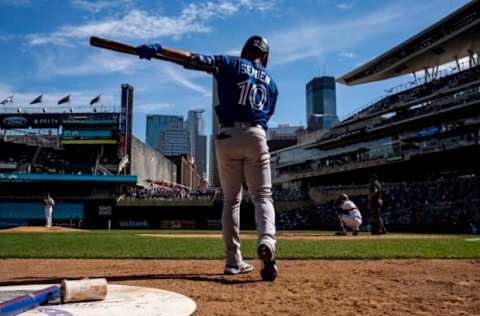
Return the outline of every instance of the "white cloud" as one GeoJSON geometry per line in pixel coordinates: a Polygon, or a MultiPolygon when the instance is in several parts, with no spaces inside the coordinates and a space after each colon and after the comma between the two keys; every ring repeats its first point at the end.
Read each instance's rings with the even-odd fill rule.
{"type": "Polygon", "coordinates": [[[146,113],[153,113],[162,111],[166,109],[170,109],[175,107],[175,105],[170,103],[142,103],[138,104],[135,104],[134,107],[135,112],[146,113]]]}
{"type": "Polygon", "coordinates": [[[73,65],[60,67],[56,66],[50,68],[51,74],[67,76],[100,74],[111,73],[132,73],[139,63],[137,59],[133,56],[117,56],[114,54],[110,54],[100,51],[89,56],[84,60],[77,64],[73,65]]]}
{"type": "Polygon", "coordinates": [[[5,42],[11,41],[11,40],[15,38],[16,37],[12,34],[5,33],[0,30],[0,43],[5,42]]]}
{"type": "Polygon", "coordinates": [[[98,13],[107,9],[110,9],[121,6],[127,6],[132,4],[133,0],[98,0],[92,1],[86,0],[73,0],[71,4],[75,8],[86,11],[92,14],[98,13]]]}
{"type": "Polygon", "coordinates": [[[355,53],[351,52],[347,52],[343,51],[344,52],[340,52],[339,55],[341,57],[352,59],[358,58],[357,57],[357,55],[355,53]]]}
{"type": "Polygon", "coordinates": [[[31,1],[29,0],[0,0],[0,4],[12,5],[15,6],[26,6],[31,4],[31,1]]]}
{"type": "Polygon", "coordinates": [[[171,79],[182,86],[190,90],[201,93],[204,97],[211,97],[211,90],[207,89],[202,86],[195,83],[188,78],[185,74],[186,71],[182,71],[178,69],[178,67],[175,68],[168,65],[167,66],[163,68],[166,75],[171,79]]]}
{"type": "Polygon", "coordinates": [[[353,8],[355,4],[354,2],[349,2],[351,3],[340,3],[336,4],[337,9],[342,10],[344,11],[349,10],[353,8]]]}
{"type": "Polygon", "coordinates": [[[82,90],[70,91],[66,90],[62,91],[58,90],[42,91],[20,91],[11,86],[2,84],[0,82],[0,99],[4,96],[7,97],[13,95],[14,99],[12,104],[8,105],[15,108],[20,107],[25,109],[32,108],[37,108],[41,106],[52,107],[52,112],[57,104],[58,100],[69,94],[71,95],[71,103],[73,108],[80,107],[90,107],[89,104],[90,100],[99,94],[102,93],[101,103],[108,107],[114,105],[114,91],[108,91],[82,90]],[[43,105],[38,104],[30,105],[29,103],[40,95],[44,95],[42,97],[43,105]]]}
{"type": "MultiPolygon", "coordinates": [[[[167,37],[179,37],[185,34],[210,32],[211,29],[207,22],[213,18],[224,18],[236,14],[240,9],[245,8],[249,10],[266,10],[267,6],[262,6],[258,7],[244,0],[237,2],[221,0],[196,3],[191,3],[182,9],[178,16],[165,16],[152,14],[146,11],[138,9],[129,10],[124,16],[118,19],[111,18],[100,21],[93,21],[80,25],[66,25],[61,27],[57,31],[50,33],[37,33],[28,35],[27,40],[30,45],[39,45],[52,43],[63,45],[73,45],[73,40],[83,39],[93,35],[107,37],[138,40],[157,39],[167,37]]],[[[85,0],[77,0],[77,3],[82,3],[84,7],[93,10],[99,10],[105,7],[97,6],[87,5],[85,0]]]]}
{"type": "Polygon", "coordinates": [[[270,59],[273,64],[281,65],[309,58],[316,58],[329,53],[338,53],[344,51],[348,51],[360,43],[367,41],[398,28],[398,24],[404,24],[405,17],[409,15],[413,15],[425,10],[429,4],[422,6],[416,6],[414,10],[401,10],[401,4],[395,4],[381,9],[368,15],[359,17],[354,19],[343,20],[335,23],[304,22],[298,25],[279,30],[269,37],[272,49],[272,58],[270,59]]]}

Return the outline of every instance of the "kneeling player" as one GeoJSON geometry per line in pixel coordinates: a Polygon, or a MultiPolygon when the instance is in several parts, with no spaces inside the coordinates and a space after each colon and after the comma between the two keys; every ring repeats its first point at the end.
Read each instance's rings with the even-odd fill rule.
{"type": "Polygon", "coordinates": [[[347,194],[342,194],[336,199],[337,214],[339,229],[335,235],[347,235],[347,228],[352,230],[352,235],[357,235],[360,227],[362,223],[362,217],[360,212],[358,208],[349,198],[347,194]]]}

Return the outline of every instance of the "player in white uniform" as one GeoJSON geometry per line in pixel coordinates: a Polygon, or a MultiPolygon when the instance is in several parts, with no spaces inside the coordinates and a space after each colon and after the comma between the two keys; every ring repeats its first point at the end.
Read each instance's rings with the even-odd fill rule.
{"type": "Polygon", "coordinates": [[[52,225],[52,219],[53,207],[55,204],[54,200],[53,199],[50,195],[51,194],[47,194],[47,196],[44,200],[44,204],[46,221],[46,227],[51,227],[52,225]]]}
{"type": "Polygon", "coordinates": [[[336,234],[339,235],[347,235],[347,231],[345,227],[351,229],[353,235],[357,235],[360,227],[362,223],[362,217],[360,212],[358,208],[349,198],[347,194],[341,194],[336,201],[337,213],[340,229],[336,234]]]}

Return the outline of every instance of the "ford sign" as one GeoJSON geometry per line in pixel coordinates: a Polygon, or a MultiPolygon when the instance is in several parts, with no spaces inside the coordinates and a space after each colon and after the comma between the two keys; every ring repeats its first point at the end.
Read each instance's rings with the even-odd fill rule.
{"type": "Polygon", "coordinates": [[[18,116],[8,116],[10,117],[5,117],[2,122],[5,127],[15,128],[16,127],[27,127],[28,125],[28,121],[26,117],[18,116]]]}

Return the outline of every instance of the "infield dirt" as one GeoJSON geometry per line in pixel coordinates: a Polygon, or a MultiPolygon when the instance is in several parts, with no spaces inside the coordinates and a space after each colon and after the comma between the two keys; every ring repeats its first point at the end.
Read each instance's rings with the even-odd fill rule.
{"type": "Polygon", "coordinates": [[[145,286],[170,290],[184,294],[194,299],[198,305],[197,315],[474,315],[480,315],[480,260],[284,260],[279,262],[280,274],[274,283],[260,282],[258,261],[254,262],[256,269],[250,274],[235,276],[222,275],[223,265],[222,260],[105,260],[5,259],[0,261],[0,285],[6,285],[56,282],[64,278],[107,277],[110,283],[145,286]]]}

